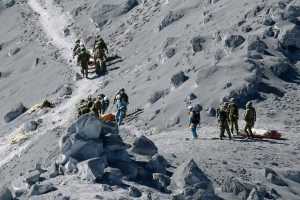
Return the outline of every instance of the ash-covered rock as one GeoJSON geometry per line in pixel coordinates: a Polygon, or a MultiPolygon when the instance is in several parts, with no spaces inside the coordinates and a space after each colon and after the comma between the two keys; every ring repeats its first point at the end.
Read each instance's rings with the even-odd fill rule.
{"type": "Polygon", "coordinates": [[[28,108],[24,107],[23,103],[20,103],[18,104],[7,113],[5,114],[4,119],[5,122],[8,123],[16,118],[26,111],[27,109],[28,108]]]}
{"type": "Polygon", "coordinates": [[[158,31],[160,31],[173,23],[179,20],[183,17],[184,17],[184,15],[183,11],[170,11],[165,17],[161,23],[160,23],[158,27],[158,31]]]}

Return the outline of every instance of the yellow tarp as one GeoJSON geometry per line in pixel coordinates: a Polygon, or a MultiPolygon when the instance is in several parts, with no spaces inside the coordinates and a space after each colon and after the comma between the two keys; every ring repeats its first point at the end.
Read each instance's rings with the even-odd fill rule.
{"type": "Polygon", "coordinates": [[[45,100],[41,102],[36,104],[30,108],[30,109],[26,111],[26,115],[27,113],[28,115],[35,111],[40,110],[42,108],[47,107],[54,108],[55,106],[55,104],[51,102],[46,99],[45,100]]]}
{"type": "Polygon", "coordinates": [[[11,144],[15,144],[19,142],[21,139],[25,138],[28,134],[28,133],[24,131],[19,133],[16,135],[16,136],[3,142],[1,145],[11,144]]]}

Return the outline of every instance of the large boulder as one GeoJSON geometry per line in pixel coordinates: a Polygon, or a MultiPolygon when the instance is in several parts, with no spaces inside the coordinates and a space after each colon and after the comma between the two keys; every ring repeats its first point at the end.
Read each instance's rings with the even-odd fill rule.
{"type": "Polygon", "coordinates": [[[15,1],[13,0],[7,0],[3,1],[5,2],[5,7],[7,8],[11,7],[15,5],[15,1]]]}
{"type": "Polygon", "coordinates": [[[162,156],[157,154],[155,155],[151,158],[151,159],[146,165],[146,169],[152,172],[156,173],[165,174],[167,173],[166,168],[168,164],[167,160],[162,156]]]}
{"type": "Polygon", "coordinates": [[[176,53],[176,52],[175,48],[167,48],[163,50],[162,53],[161,57],[162,57],[163,62],[173,57],[176,53]]]}
{"type": "Polygon", "coordinates": [[[12,108],[9,112],[5,114],[4,119],[5,122],[8,123],[13,120],[19,116],[27,110],[28,109],[24,107],[23,103],[20,103],[18,104],[12,108]]]}
{"type": "Polygon", "coordinates": [[[138,190],[140,189],[135,188],[137,187],[131,186],[128,188],[128,196],[135,197],[137,198],[142,196],[142,193],[138,190]]]}
{"type": "Polygon", "coordinates": [[[171,181],[169,176],[163,174],[157,173],[153,173],[152,177],[155,187],[159,190],[164,192],[166,191],[168,186],[170,185],[171,181]]]}
{"type": "Polygon", "coordinates": [[[223,180],[221,190],[222,188],[222,192],[232,193],[239,196],[243,199],[247,199],[247,198],[254,187],[254,186],[249,183],[242,181],[237,178],[231,177],[227,177],[223,180]]]}
{"type": "Polygon", "coordinates": [[[41,173],[39,170],[35,170],[25,175],[25,181],[29,184],[31,185],[34,184],[39,181],[41,173]]]}
{"type": "Polygon", "coordinates": [[[217,65],[214,65],[206,69],[201,70],[197,73],[196,82],[197,85],[200,85],[202,81],[213,75],[215,73],[220,69],[221,69],[221,67],[217,65]]]}
{"type": "Polygon", "coordinates": [[[106,149],[105,151],[105,155],[107,159],[108,164],[109,163],[113,162],[118,161],[130,162],[131,160],[129,155],[127,151],[125,150],[110,151],[106,149]]]}
{"type": "Polygon", "coordinates": [[[193,52],[196,53],[203,50],[202,43],[206,42],[205,41],[201,36],[197,36],[197,37],[192,38],[190,41],[192,48],[193,52]]]}
{"type": "Polygon", "coordinates": [[[247,199],[248,200],[264,200],[265,199],[263,195],[258,191],[256,187],[254,187],[250,193],[247,199]]]}
{"type": "Polygon", "coordinates": [[[247,50],[250,51],[255,51],[259,53],[265,53],[266,49],[268,49],[267,45],[262,41],[257,38],[258,37],[254,37],[252,38],[248,41],[248,45],[247,50]]]}
{"type": "Polygon", "coordinates": [[[160,23],[158,27],[158,31],[160,31],[171,24],[181,19],[184,15],[182,11],[170,11],[165,17],[161,23],[160,23]]]}
{"type": "Polygon", "coordinates": [[[87,160],[93,158],[99,157],[103,157],[104,155],[103,143],[102,140],[96,139],[88,139],[84,145],[79,149],[71,154],[69,155],[71,156],[80,162],[80,161],[87,160]]]}
{"type": "Polygon", "coordinates": [[[9,186],[4,185],[0,185],[0,200],[13,200],[13,197],[11,192],[8,187],[9,186]]]}
{"type": "Polygon", "coordinates": [[[39,124],[37,122],[33,121],[28,121],[30,122],[25,123],[23,127],[23,130],[27,132],[31,131],[35,131],[37,128],[39,124]]]}
{"type": "Polygon", "coordinates": [[[284,173],[285,177],[291,180],[300,184],[300,171],[290,170],[289,170],[284,173]]]}
{"type": "Polygon", "coordinates": [[[292,3],[288,5],[287,5],[285,9],[291,13],[294,17],[299,17],[300,15],[300,5],[293,5],[292,3]]]}
{"type": "Polygon", "coordinates": [[[172,181],[180,188],[185,188],[195,184],[200,184],[209,185],[211,184],[210,181],[200,168],[197,165],[192,158],[191,160],[186,161],[176,168],[173,175],[172,176],[172,181]]]}
{"type": "Polygon", "coordinates": [[[212,185],[199,184],[195,184],[193,185],[183,189],[185,190],[183,192],[184,199],[189,200],[199,199],[212,200],[221,200],[215,193],[214,189],[212,185]]]}
{"type": "Polygon", "coordinates": [[[82,133],[88,138],[98,138],[100,137],[101,129],[102,131],[103,122],[98,119],[94,114],[90,113],[82,115],[67,129],[67,132],[73,133],[77,133],[81,132],[82,133]]]}
{"type": "Polygon", "coordinates": [[[120,169],[116,168],[115,168],[107,167],[109,168],[105,168],[104,173],[103,179],[107,181],[108,181],[109,184],[113,184],[120,185],[122,182],[123,175],[120,169]]]}
{"type": "Polygon", "coordinates": [[[138,165],[133,162],[117,161],[114,162],[109,165],[111,166],[120,169],[122,173],[126,178],[128,180],[135,180],[137,178],[139,170],[138,165]]]}
{"type": "Polygon", "coordinates": [[[67,156],[69,156],[77,153],[79,149],[80,149],[88,143],[88,138],[81,132],[79,133],[66,133],[60,138],[59,143],[61,153],[67,156]]]}
{"type": "Polygon", "coordinates": [[[154,143],[150,140],[144,136],[139,136],[141,137],[138,137],[134,140],[132,149],[131,150],[132,152],[140,155],[149,156],[153,156],[153,155],[157,154],[158,150],[154,143]]]}
{"type": "Polygon", "coordinates": [[[178,73],[174,74],[171,78],[171,82],[170,82],[172,86],[176,88],[180,86],[182,84],[190,78],[188,77],[187,77],[183,71],[179,71],[178,73]]]}
{"type": "Polygon", "coordinates": [[[11,182],[11,186],[12,190],[11,191],[14,198],[17,198],[27,193],[30,186],[30,185],[26,183],[22,177],[16,179],[11,182]]]}
{"type": "Polygon", "coordinates": [[[105,149],[108,149],[110,151],[118,151],[127,149],[128,146],[125,144],[120,136],[115,134],[107,134],[104,138],[104,143],[105,149]]]}
{"type": "Polygon", "coordinates": [[[52,183],[48,183],[46,184],[36,184],[32,186],[28,192],[28,196],[40,195],[56,190],[56,189],[52,183]]]}
{"type": "Polygon", "coordinates": [[[239,46],[244,43],[245,40],[244,37],[243,37],[239,35],[225,35],[222,41],[224,46],[227,48],[235,48],[239,46]]]}
{"type": "Polygon", "coordinates": [[[275,175],[271,173],[269,173],[267,177],[268,180],[272,183],[279,186],[287,186],[287,185],[280,177],[275,175]]]}
{"type": "Polygon", "coordinates": [[[279,31],[278,39],[282,46],[287,49],[291,50],[296,49],[300,49],[300,27],[292,23],[285,21],[279,21],[281,22],[277,22],[274,26],[274,29],[279,31]]]}
{"type": "Polygon", "coordinates": [[[101,158],[95,158],[88,160],[78,163],[77,168],[78,166],[79,173],[79,177],[85,180],[93,182],[97,179],[99,178],[99,179],[103,177],[105,166],[105,161],[101,158]]]}

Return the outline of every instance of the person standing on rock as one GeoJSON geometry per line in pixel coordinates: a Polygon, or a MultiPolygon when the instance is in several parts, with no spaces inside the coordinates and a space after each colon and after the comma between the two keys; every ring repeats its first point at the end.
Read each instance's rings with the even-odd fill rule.
{"type": "Polygon", "coordinates": [[[231,134],[229,128],[228,122],[229,118],[228,109],[228,102],[225,102],[221,108],[219,109],[218,114],[218,119],[220,130],[220,139],[223,140],[225,130],[226,130],[229,137],[229,141],[230,140],[232,139],[231,134]]]}
{"type": "Polygon", "coordinates": [[[238,120],[239,116],[238,107],[234,98],[231,98],[230,101],[228,108],[229,110],[229,116],[231,131],[232,136],[233,134],[234,128],[235,130],[237,135],[239,134],[238,129],[238,120]]]}
{"type": "Polygon", "coordinates": [[[190,106],[188,107],[189,115],[189,129],[193,139],[197,139],[198,137],[198,136],[196,131],[198,124],[200,128],[200,112],[196,112],[192,106],[190,106]]]}
{"type": "Polygon", "coordinates": [[[117,123],[118,123],[119,127],[121,125],[124,117],[124,110],[126,110],[126,104],[123,103],[121,97],[121,96],[119,93],[116,97],[117,105],[116,103],[117,110],[115,118],[117,123]]]}
{"type": "Polygon", "coordinates": [[[255,108],[252,107],[252,102],[250,101],[248,102],[247,102],[246,106],[246,110],[244,114],[244,119],[246,122],[246,124],[244,130],[247,135],[247,139],[253,138],[252,128],[254,127],[254,124],[256,120],[256,113],[255,108]]]}
{"type": "Polygon", "coordinates": [[[78,64],[80,61],[81,68],[81,72],[84,78],[84,75],[87,79],[88,77],[88,66],[89,60],[91,56],[89,53],[90,52],[87,52],[85,47],[83,48],[82,48],[81,52],[78,56],[77,60],[78,64]]]}

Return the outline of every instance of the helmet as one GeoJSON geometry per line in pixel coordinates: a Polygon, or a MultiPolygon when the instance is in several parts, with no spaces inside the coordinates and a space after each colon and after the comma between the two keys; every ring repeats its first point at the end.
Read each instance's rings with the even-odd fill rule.
{"type": "Polygon", "coordinates": [[[105,96],[104,99],[104,101],[108,101],[109,100],[107,96],[105,96]]]}
{"type": "Polygon", "coordinates": [[[86,48],[84,47],[80,50],[82,51],[86,51],[86,48]]]}
{"type": "Polygon", "coordinates": [[[118,94],[116,97],[117,100],[120,100],[121,98],[120,94],[119,96],[118,94]]]}
{"type": "Polygon", "coordinates": [[[84,46],[83,42],[80,42],[80,46],[83,47],[84,47],[84,46]]]}
{"type": "Polygon", "coordinates": [[[124,93],[125,89],[123,88],[122,87],[119,91],[121,92],[122,90],[124,93]]]}
{"type": "Polygon", "coordinates": [[[193,110],[193,106],[189,105],[191,106],[188,106],[188,110],[191,111],[193,110]]]}
{"type": "Polygon", "coordinates": [[[98,33],[96,36],[97,39],[101,38],[101,37],[98,33]]]}
{"type": "Polygon", "coordinates": [[[235,98],[231,98],[230,101],[231,102],[235,102],[235,98]]]}
{"type": "Polygon", "coordinates": [[[78,39],[74,42],[76,43],[80,43],[80,39],[78,39]]]}
{"type": "Polygon", "coordinates": [[[250,101],[248,101],[246,105],[247,106],[252,106],[252,102],[250,101]]]}

